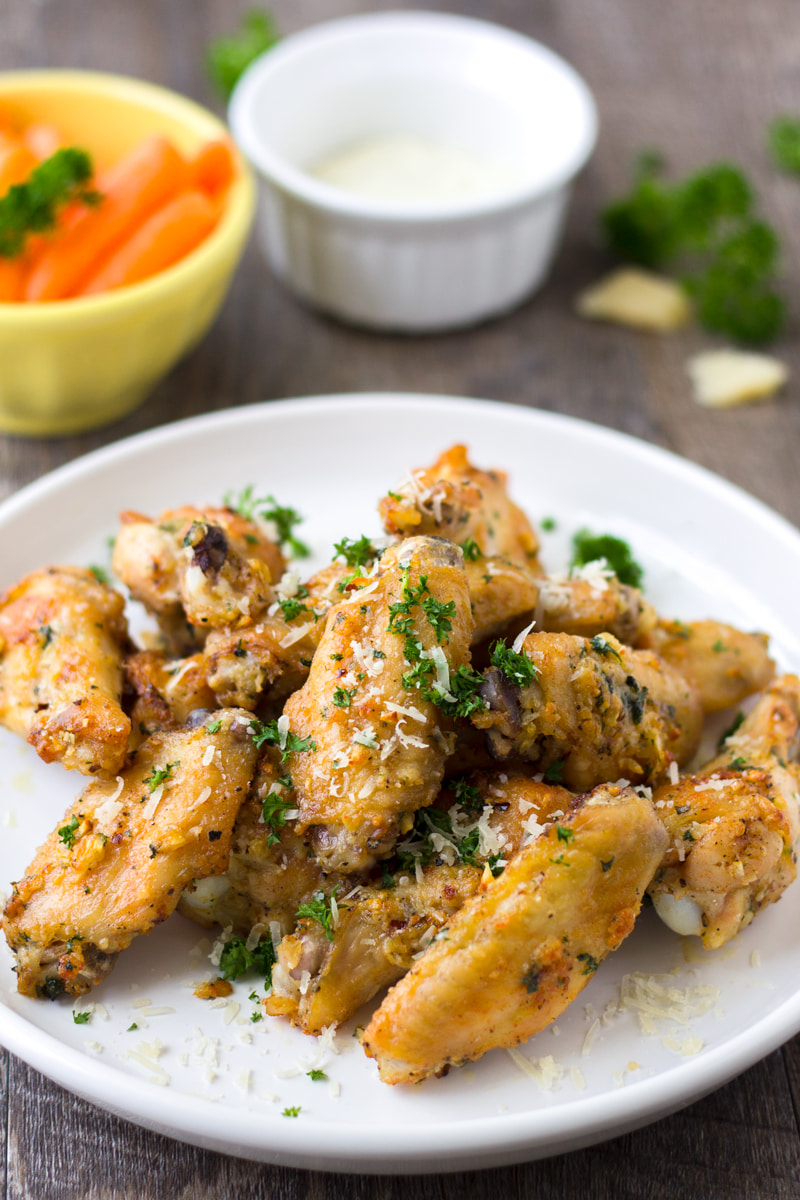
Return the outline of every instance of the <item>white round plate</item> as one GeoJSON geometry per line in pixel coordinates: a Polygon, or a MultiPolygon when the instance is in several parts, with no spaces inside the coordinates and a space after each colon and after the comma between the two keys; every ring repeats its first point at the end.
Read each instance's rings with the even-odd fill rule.
{"type": "MultiPolygon", "coordinates": [[[[18,996],[6,946],[0,952],[0,1041],[29,1064],[102,1107],[173,1137],[224,1152],[280,1164],[336,1171],[404,1173],[460,1170],[534,1159],[609,1138],[676,1110],[747,1068],[800,1029],[800,887],[796,885],[726,949],[707,954],[672,934],[649,911],[562,1018],[520,1049],[532,1070],[498,1050],[472,1066],[414,1088],[384,1086],[352,1036],[354,1021],[324,1047],[273,1018],[251,1023],[253,980],[237,981],[233,998],[213,1006],[192,996],[193,982],[212,977],[203,931],[177,916],[125,952],[110,979],[89,999],[51,1004],[18,996]],[[621,980],[632,971],[669,976],[684,1021],[653,1017],[645,1033],[635,1010],[618,1008],[621,980]],[[91,1011],[89,1023],[74,1024],[72,1008],[91,1011]],[[305,1072],[321,1066],[328,1080],[312,1081],[305,1072]]],[[[319,563],[329,560],[333,540],[378,531],[374,501],[412,467],[424,465],[453,442],[466,442],[477,464],[508,470],[513,495],[535,521],[555,517],[557,530],[543,535],[543,560],[553,570],[565,566],[571,532],[583,525],[627,538],[646,571],[645,594],[666,614],[685,618],[713,615],[744,627],[767,629],[782,668],[800,668],[800,648],[793,629],[800,584],[800,535],[780,517],[727,483],[668,453],[602,428],[525,408],[437,396],[367,395],[310,398],[227,411],[144,433],[61,468],[0,505],[1,586],[48,563],[106,564],[120,509],[151,513],[183,503],[212,503],[249,483],[308,515],[302,532],[319,563]]],[[[0,880],[19,879],[37,844],[60,817],[82,781],[40,761],[29,747],[0,730],[0,880]]]]}

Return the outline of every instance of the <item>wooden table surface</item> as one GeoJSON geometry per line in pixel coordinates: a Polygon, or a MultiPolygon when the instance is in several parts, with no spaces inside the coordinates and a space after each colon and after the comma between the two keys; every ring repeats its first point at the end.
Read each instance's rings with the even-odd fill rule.
{"type": "MultiPolygon", "coordinates": [[[[690,398],[684,364],[688,355],[711,340],[694,330],[664,339],[581,323],[572,313],[573,294],[607,265],[597,242],[595,213],[605,199],[625,188],[632,156],[645,146],[661,148],[677,172],[723,157],[746,165],[785,241],[785,290],[794,311],[779,350],[800,379],[800,182],[776,176],[763,150],[766,124],[777,112],[800,111],[800,11],[795,0],[458,0],[429,7],[490,18],[540,39],[571,61],[586,78],[598,101],[602,128],[597,152],[578,184],[563,249],[550,284],[516,313],[467,333],[421,339],[368,335],[337,325],[301,307],[268,274],[251,244],[221,316],[201,346],[125,421],[86,436],[44,441],[0,438],[0,496],[96,446],[190,415],[286,396],[358,390],[416,390],[487,397],[585,418],[659,444],[722,474],[800,524],[796,458],[800,452],[799,383],[770,404],[717,413],[699,409],[690,398]]],[[[9,1055],[2,1057],[5,1154],[0,1155],[1,1194],[20,1200],[236,1200],[359,1197],[538,1197],[676,1200],[770,1200],[800,1196],[800,1037],[686,1111],[602,1146],[528,1165],[473,1174],[402,1178],[347,1177],[273,1168],[200,1151],[142,1130],[73,1097],[9,1055]]],[[[106,69],[149,79],[214,105],[201,63],[207,40],[234,25],[248,0],[0,0],[0,69],[46,66],[106,69]]],[[[419,5],[351,0],[276,0],[271,6],[284,33],[342,14],[419,5]]]]}

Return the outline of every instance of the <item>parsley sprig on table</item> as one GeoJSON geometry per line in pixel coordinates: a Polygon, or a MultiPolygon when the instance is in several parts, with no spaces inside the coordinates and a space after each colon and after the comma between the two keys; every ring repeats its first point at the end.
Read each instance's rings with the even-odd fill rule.
{"type": "Polygon", "coordinates": [[[96,205],[103,197],[89,186],[93,173],[92,161],[87,152],[74,147],[61,148],[38,165],[24,182],[13,185],[0,198],[0,258],[14,258],[24,252],[29,234],[48,232],[54,228],[61,212],[68,203],[78,200],[88,205],[96,205]]]}
{"type": "Polygon", "coordinates": [[[663,179],[663,161],[655,153],[641,156],[630,193],[608,206],[602,214],[602,228],[609,247],[622,259],[650,269],[675,269],[695,303],[698,318],[705,327],[744,343],[759,344],[770,341],[781,331],[785,317],[785,302],[775,289],[780,242],[774,230],[757,216],[755,193],[741,169],[724,162],[712,164],[672,184],[663,179]]]}
{"type": "Polygon", "coordinates": [[[229,97],[242,74],[255,59],[273,47],[280,37],[271,13],[263,9],[253,9],[243,15],[239,29],[236,33],[218,38],[209,45],[206,58],[208,72],[212,82],[225,100],[229,97]]]}

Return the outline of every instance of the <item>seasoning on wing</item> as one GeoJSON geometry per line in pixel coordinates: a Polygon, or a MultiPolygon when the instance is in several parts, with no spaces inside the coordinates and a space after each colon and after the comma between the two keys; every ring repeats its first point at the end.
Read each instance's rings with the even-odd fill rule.
{"type": "Polygon", "coordinates": [[[670,848],[649,890],[659,916],[679,934],[699,936],[706,948],[719,948],[749,924],[765,905],[777,901],[796,876],[796,846],[800,825],[800,767],[795,761],[800,733],[800,679],[787,674],[770,686],[735,733],[724,742],[721,752],[698,772],[659,788],[653,795],[655,810],[670,835],[670,848]]]}
{"type": "Polygon", "coordinates": [[[190,880],[220,873],[226,869],[232,828],[255,767],[257,751],[251,734],[249,714],[221,709],[213,717],[183,731],[155,734],[142,745],[131,765],[112,783],[93,781],[66,813],[62,823],[38,850],[22,881],[14,885],[2,922],[8,943],[16,955],[19,992],[53,998],[64,992],[79,996],[108,976],[118,954],[139,934],[146,933],[172,913],[182,889],[190,880]]]}
{"type": "Polygon", "coordinates": [[[516,755],[537,765],[539,770],[551,771],[558,766],[565,786],[577,791],[622,778],[645,783],[662,779],[671,761],[687,762],[698,746],[703,717],[698,697],[682,675],[648,651],[630,649],[608,633],[586,639],[564,634],[532,633],[525,638],[510,667],[502,662],[487,669],[481,694],[489,710],[473,714],[473,724],[488,731],[492,752],[501,760],[516,755]]]}
{"type": "Polygon", "coordinates": [[[30,742],[45,762],[59,761],[66,769],[76,769],[87,775],[112,775],[120,769],[126,756],[131,725],[120,706],[123,674],[121,661],[128,641],[123,597],[96,579],[90,570],[73,567],[52,567],[31,573],[0,597],[0,722],[30,742]]]}
{"type": "Polygon", "coordinates": [[[410,538],[385,552],[372,576],[353,581],[352,595],[331,610],[305,686],[288,699],[283,716],[294,736],[315,741],[315,752],[293,757],[289,767],[299,810],[298,830],[311,828],[314,851],[326,870],[363,871],[389,854],[401,829],[408,826],[415,811],[432,803],[439,789],[445,762],[455,743],[450,713],[458,709],[457,687],[471,672],[468,665],[472,620],[461,551],[451,543],[437,538],[410,538]]]}
{"type": "Polygon", "coordinates": [[[390,991],[363,1034],[362,1044],[369,1057],[377,1058],[381,1079],[389,1084],[417,1082],[473,1060],[492,1048],[516,1046],[553,1021],[585,986],[603,959],[630,933],[645,890],[663,854],[667,837],[649,802],[633,790],[610,785],[578,798],[562,822],[555,822],[510,861],[504,872],[464,904],[409,971],[390,991]]]}

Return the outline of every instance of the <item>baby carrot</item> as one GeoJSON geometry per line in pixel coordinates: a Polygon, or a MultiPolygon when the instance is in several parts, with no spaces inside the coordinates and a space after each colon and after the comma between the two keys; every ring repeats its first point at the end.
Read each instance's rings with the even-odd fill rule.
{"type": "Polygon", "coordinates": [[[207,236],[216,222],[217,212],[212,202],[200,191],[184,192],[155,213],[105,263],[80,291],[79,295],[90,295],[139,282],[167,268],[185,256],[207,236]]]}
{"type": "Polygon", "coordinates": [[[225,139],[208,142],[189,163],[194,185],[213,196],[220,193],[230,185],[236,174],[235,162],[230,144],[225,139]]]}
{"type": "Polygon", "coordinates": [[[189,186],[189,169],[175,148],[164,137],[151,137],[144,141],[122,160],[97,180],[97,188],[104,198],[98,206],[82,210],[62,232],[56,235],[34,264],[26,284],[25,299],[30,301],[59,299],[75,295],[98,269],[101,263],[141,226],[151,214],[189,186]]]}
{"type": "Polygon", "coordinates": [[[4,195],[12,185],[23,182],[39,162],[21,140],[6,132],[0,130],[0,196],[4,195]]]}
{"type": "Polygon", "coordinates": [[[20,300],[22,295],[25,267],[24,261],[19,258],[11,259],[0,257],[0,303],[13,302],[20,300]]]}

